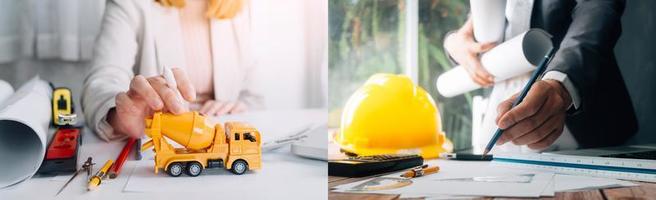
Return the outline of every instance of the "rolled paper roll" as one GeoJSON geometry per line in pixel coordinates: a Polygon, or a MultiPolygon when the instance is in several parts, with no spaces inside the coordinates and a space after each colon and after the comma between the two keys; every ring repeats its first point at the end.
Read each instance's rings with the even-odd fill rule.
{"type": "Polygon", "coordinates": [[[471,18],[473,23],[475,39],[479,42],[498,42],[503,40],[506,20],[505,16],[506,0],[470,0],[471,18]]]}
{"type": "Polygon", "coordinates": [[[17,184],[31,177],[36,173],[44,158],[48,136],[47,137],[48,129],[51,119],[51,103],[52,89],[48,83],[36,77],[26,83],[17,91],[2,103],[0,110],[0,167],[3,171],[0,174],[0,189],[17,184]]]}
{"type": "MultiPolygon", "coordinates": [[[[499,82],[534,70],[536,66],[553,45],[551,41],[551,35],[540,29],[531,29],[499,45],[482,55],[481,59],[481,63],[486,70],[495,77],[495,82],[499,82]]],[[[437,80],[436,85],[439,93],[443,96],[448,97],[452,97],[481,88],[481,86],[474,82],[463,66],[457,66],[452,69],[440,75],[437,80]]]]}

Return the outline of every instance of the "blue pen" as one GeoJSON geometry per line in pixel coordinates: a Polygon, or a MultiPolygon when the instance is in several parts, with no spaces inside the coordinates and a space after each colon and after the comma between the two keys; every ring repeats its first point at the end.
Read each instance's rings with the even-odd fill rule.
{"type": "MultiPolygon", "coordinates": [[[[551,48],[544,57],[542,61],[541,61],[529,80],[526,84],[521,93],[514,102],[511,108],[513,108],[523,101],[529,91],[531,87],[546,69],[553,56],[555,49],[551,48]]],[[[494,146],[497,141],[503,133],[503,130],[499,127],[487,145],[484,151],[483,156],[487,155],[491,150],[494,146]]]]}

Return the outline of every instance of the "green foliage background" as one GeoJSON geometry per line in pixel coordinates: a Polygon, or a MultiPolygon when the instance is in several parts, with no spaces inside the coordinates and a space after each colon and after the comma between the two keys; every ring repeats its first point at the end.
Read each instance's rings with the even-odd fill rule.
{"type": "MultiPolygon", "coordinates": [[[[329,94],[330,124],[338,127],[339,113],[341,108],[352,92],[362,85],[370,75],[381,72],[394,73],[403,73],[403,64],[405,8],[405,0],[329,0],[329,94]]],[[[419,6],[419,52],[418,64],[419,74],[418,84],[428,91],[437,102],[442,118],[443,128],[447,135],[454,143],[455,149],[462,149],[471,147],[471,101],[473,93],[466,94],[451,98],[446,98],[439,95],[435,86],[438,75],[453,67],[449,61],[443,49],[443,38],[447,32],[458,29],[466,20],[468,11],[469,1],[459,0],[418,0],[419,6]]]]}

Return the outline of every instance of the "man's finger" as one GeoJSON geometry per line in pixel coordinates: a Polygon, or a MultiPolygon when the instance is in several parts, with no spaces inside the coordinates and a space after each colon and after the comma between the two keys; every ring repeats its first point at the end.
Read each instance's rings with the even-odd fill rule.
{"type": "Polygon", "coordinates": [[[502,116],[512,108],[512,105],[517,97],[518,97],[518,94],[514,94],[514,95],[507,99],[503,101],[498,105],[497,110],[497,116],[495,120],[495,123],[498,124],[501,117],[502,116]]]}
{"type": "Polygon", "coordinates": [[[191,83],[188,77],[188,76],[184,70],[180,68],[173,68],[171,69],[176,80],[177,86],[177,88],[180,92],[183,97],[184,98],[188,101],[194,101],[196,97],[196,94],[195,89],[191,83]]]}
{"type": "Polygon", "coordinates": [[[538,150],[542,150],[547,148],[556,141],[557,138],[562,134],[562,130],[561,129],[557,129],[550,132],[547,137],[544,138],[536,143],[526,145],[529,147],[529,148],[538,150]]]}
{"type": "Polygon", "coordinates": [[[544,94],[544,85],[540,84],[538,81],[529,91],[527,95],[521,103],[512,109],[502,116],[498,125],[502,129],[506,129],[520,121],[535,114],[535,113],[541,109],[547,98],[547,95],[544,94]]]}
{"type": "Polygon", "coordinates": [[[557,129],[557,126],[562,125],[562,119],[561,115],[553,115],[538,127],[537,128],[522,136],[512,139],[513,143],[517,145],[524,145],[536,143],[545,138],[554,130],[557,129]]]}
{"type": "Polygon", "coordinates": [[[151,86],[149,82],[141,75],[136,75],[132,80],[130,84],[130,89],[127,93],[134,93],[144,99],[151,109],[155,110],[159,110],[163,108],[163,103],[156,92],[151,86]]]}
{"type": "MultiPolygon", "coordinates": [[[[504,130],[504,135],[508,136],[506,139],[513,141],[513,143],[517,144],[515,140],[520,137],[532,134],[533,131],[537,129],[542,125],[554,114],[555,110],[552,109],[552,106],[542,106],[539,111],[532,115],[523,119],[510,127],[504,130]]],[[[550,129],[546,131],[551,131],[550,129]]]]}

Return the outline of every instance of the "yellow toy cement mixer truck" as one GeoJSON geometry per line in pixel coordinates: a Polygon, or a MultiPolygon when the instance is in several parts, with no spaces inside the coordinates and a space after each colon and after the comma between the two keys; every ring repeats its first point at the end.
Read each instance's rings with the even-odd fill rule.
{"type": "Polygon", "coordinates": [[[219,123],[212,127],[207,125],[205,117],[196,112],[190,112],[179,115],[157,112],[150,119],[146,119],[146,125],[145,134],[152,139],[144,143],[141,150],[145,151],[153,146],[155,154],[155,174],[160,169],[164,169],[171,176],[175,177],[179,176],[184,172],[190,176],[199,176],[204,168],[223,167],[231,171],[235,174],[241,175],[247,171],[261,168],[261,144],[259,131],[250,125],[239,122],[227,122],[224,127],[219,123]],[[185,148],[176,148],[168,143],[169,138],[185,148]]]}

